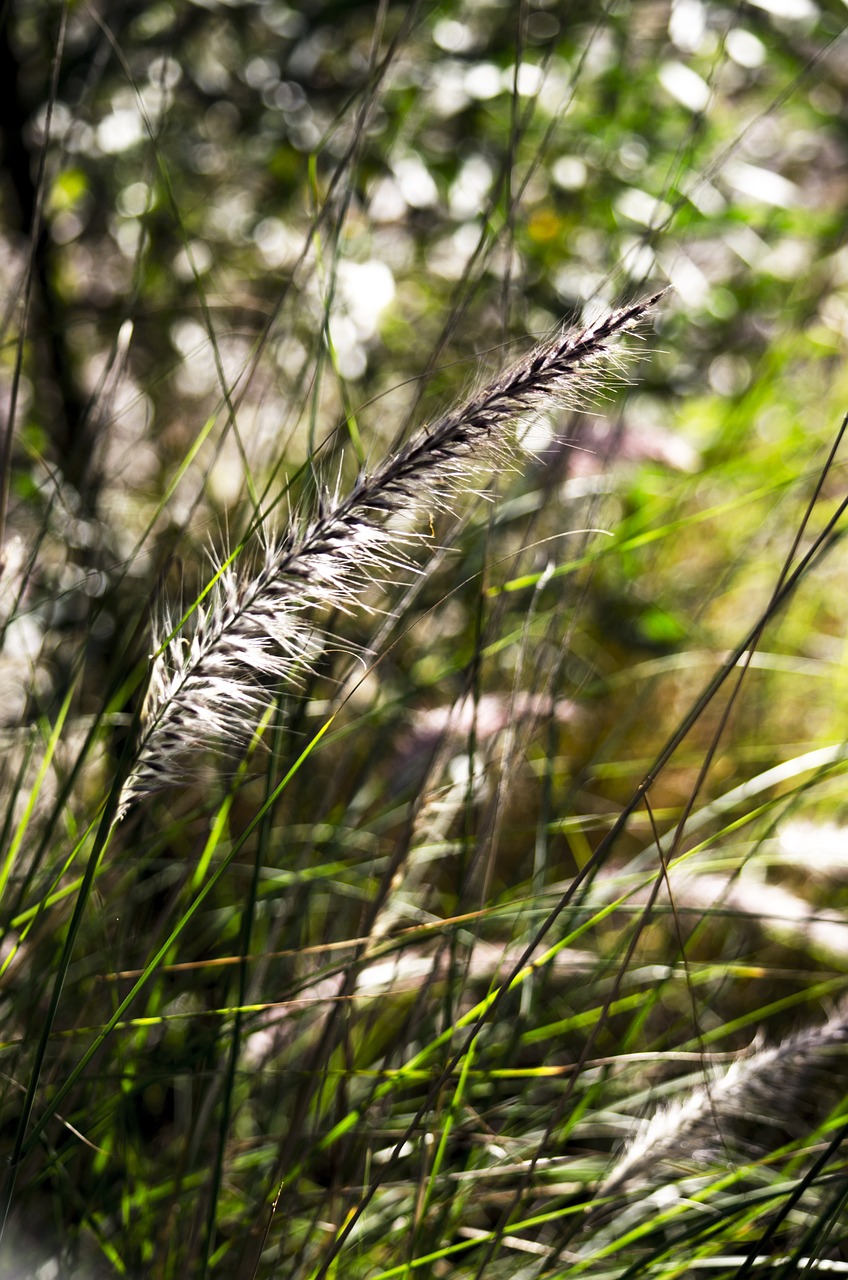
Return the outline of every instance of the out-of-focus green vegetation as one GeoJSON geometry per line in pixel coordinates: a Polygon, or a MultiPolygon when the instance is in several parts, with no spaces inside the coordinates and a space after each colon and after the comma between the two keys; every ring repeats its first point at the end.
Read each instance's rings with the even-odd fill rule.
{"type": "Polygon", "coordinates": [[[837,1143],[811,1188],[802,1182],[842,1121],[774,1093],[773,1141],[669,1171],[592,1210],[624,1141],[656,1103],[706,1083],[762,1030],[769,1044],[837,1009],[848,951],[844,747],[848,707],[844,449],[829,457],[848,405],[848,12],[842,0],[623,0],[619,3],[126,3],[106,7],[10,0],[0,26],[2,373],[5,484],[0,591],[3,782],[0,1131],[11,1159],[2,1276],[499,1277],[738,1275],[760,1255],[776,1267],[848,1266],[843,1164],[837,1143]],[[188,613],[223,558],[333,492],[564,319],[577,323],[668,283],[673,285],[615,378],[528,423],[526,465],[487,476],[448,513],[434,510],[420,573],[373,594],[371,611],[327,620],[360,660],[327,648],[315,674],[288,690],[247,760],[205,757],[197,783],[151,796],[103,839],[97,820],[134,736],[156,612],[188,613]]]}

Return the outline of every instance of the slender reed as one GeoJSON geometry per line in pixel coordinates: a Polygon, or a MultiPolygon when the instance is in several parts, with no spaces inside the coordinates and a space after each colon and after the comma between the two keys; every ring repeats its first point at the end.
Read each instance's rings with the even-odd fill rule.
{"type": "Polygon", "coordinates": [[[135,766],[122,795],[122,813],[139,796],[189,779],[192,752],[211,744],[221,747],[243,743],[268,701],[270,689],[282,682],[294,682],[321,650],[324,637],[312,619],[315,610],[350,612],[367,586],[383,572],[410,568],[409,548],[426,538],[411,527],[422,512],[445,508],[483,465],[504,465],[516,448],[515,421],[554,399],[570,399],[590,380],[595,365],[609,354],[611,340],[634,327],[663,295],[663,291],[632,305],[612,311],[581,331],[567,331],[540,345],[461,406],[444,415],[370,473],[361,474],[346,498],[324,496],[311,522],[291,525],[282,536],[265,544],[262,565],[248,573],[236,566],[222,567],[210,592],[196,611],[192,638],[175,633],[174,617],[166,612],[159,627],[135,766]],[[388,527],[389,518],[403,515],[406,527],[388,527]]]}

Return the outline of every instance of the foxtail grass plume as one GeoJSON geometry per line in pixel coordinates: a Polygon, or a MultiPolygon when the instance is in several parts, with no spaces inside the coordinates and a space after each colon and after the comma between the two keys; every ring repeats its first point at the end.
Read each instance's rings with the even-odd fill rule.
{"type": "Polygon", "coordinates": [[[449,507],[483,466],[504,466],[516,453],[515,426],[520,419],[556,400],[573,403],[604,358],[610,359],[612,341],[638,324],[664,292],[606,314],[580,331],[565,331],[536,348],[459,407],[446,413],[370,473],[361,473],[347,497],[324,495],[312,519],[289,527],[283,535],[266,542],[261,563],[247,571],[239,564],[221,569],[211,590],[194,612],[191,638],[175,632],[175,619],[166,613],[159,625],[141,731],[133,767],[121,798],[121,814],[137,797],[190,779],[192,756],[211,745],[227,750],[244,743],[269,702],[272,689],[299,678],[321,650],[324,639],[314,616],[329,610],[350,612],[376,577],[412,567],[408,550],[427,536],[410,531],[409,517],[449,507]],[[391,527],[390,518],[403,514],[404,528],[391,527]]]}
{"type": "Polygon", "coordinates": [[[598,1192],[603,1197],[632,1188],[644,1188],[713,1169],[755,1160],[811,1133],[844,1098],[848,1079],[848,1003],[843,1003],[830,1019],[820,1026],[809,1028],[774,1045],[745,1054],[713,1080],[654,1114],[616,1164],[598,1192]]]}

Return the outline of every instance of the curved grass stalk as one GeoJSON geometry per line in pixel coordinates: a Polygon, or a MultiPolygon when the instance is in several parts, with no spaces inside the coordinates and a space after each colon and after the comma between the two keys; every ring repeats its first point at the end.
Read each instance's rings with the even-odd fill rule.
{"type": "Polygon", "coordinates": [[[571,400],[591,379],[597,363],[610,356],[610,342],[639,323],[664,292],[608,313],[581,331],[565,331],[538,347],[455,410],[447,412],[369,474],[362,473],[346,498],[323,499],[314,518],[305,525],[292,524],[280,538],[266,542],[262,564],[250,573],[233,564],[224,565],[196,614],[191,639],[179,634],[171,615],[165,614],[152,663],[143,727],[132,772],[123,794],[121,812],[137,797],[189,779],[191,754],[211,744],[225,748],[244,743],[279,683],[295,683],[321,650],[324,638],[313,616],[331,610],[350,613],[370,584],[388,571],[411,571],[410,549],[428,537],[411,527],[420,514],[448,507],[459,493],[471,490],[473,477],[486,465],[504,466],[517,450],[515,423],[553,400],[571,400]],[[388,522],[402,515],[403,528],[388,522]]]}
{"type": "Polygon", "coordinates": [[[848,1008],[844,1004],[828,1021],[737,1059],[720,1077],[655,1113],[606,1179],[600,1193],[605,1196],[628,1187],[651,1185],[713,1166],[754,1159],[810,1132],[843,1097],[848,1066],[848,1008]]]}

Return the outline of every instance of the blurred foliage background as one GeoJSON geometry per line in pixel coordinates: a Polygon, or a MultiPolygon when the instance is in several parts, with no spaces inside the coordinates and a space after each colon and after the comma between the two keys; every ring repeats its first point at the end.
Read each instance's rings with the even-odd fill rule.
{"type": "MultiPolygon", "coordinates": [[[[193,600],[210,577],[209,549],[226,554],[261,521],[278,530],[325,485],[332,491],[554,327],[672,284],[618,378],[528,424],[526,467],[480,480],[489,498],[435,514],[426,571],[357,618],[332,621],[363,653],[353,672],[331,651],[304,689],[286,694],[283,728],[245,777],[211,765],[195,787],[154,798],[117,828],[97,880],[41,1069],[34,1118],[177,925],[178,936],[20,1165],[6,1275],[55,1264],[63,1275],[379,1276],[584,1274],[590,1262],[571,1220],[667,1070],[629,1061],[629,1053],[737,1052],[765,1022],[776,1035],[823,1016],[845,983],[848,846],[843,823],[848,573],[840,526],[774,618],[769,605],[787,557],[805,554],[845,497],[844,461],[824,466],[848,403],[848,12],[842,0],[622,0],[594,6],[536,0],[118,3],[7,0],[0,26],[0,257],[5,485],[0,710],[4,741],[3,1131],[11,1144],[91,831],[139,700],[155,608],[193,600]],[[553,910],[545,942],[559,951],[499,1005],[468,1056],[450,1064],[450,1030],[506,974],[553,910]],[[737,645],[768,615],[735,695],[705,696],[691,730],[650,778],[650,803],[615,826],[659,752],[737,645]],[[266,796],[333,712],[333,729],[255,830],[239,843],[266,796]],[[681,869],[646,916],[658,845],[681,869]],[[543,1205],[563,1216],[515,1241],[511,1216],[543,1205]],[[192,915],[203,878],[238,845],[232,864],[192,915]],[[429,1093],[438,1061],[463,1088],[429,1093]],[[620,1070],[574,1062],[623,1053],[620,1070]],[[555,1160],[559,1181],[538,1185],[542,1161],[555,1160]]],[[[595,1275],[661,1264],[624,1250],[595,1275]]]]}

